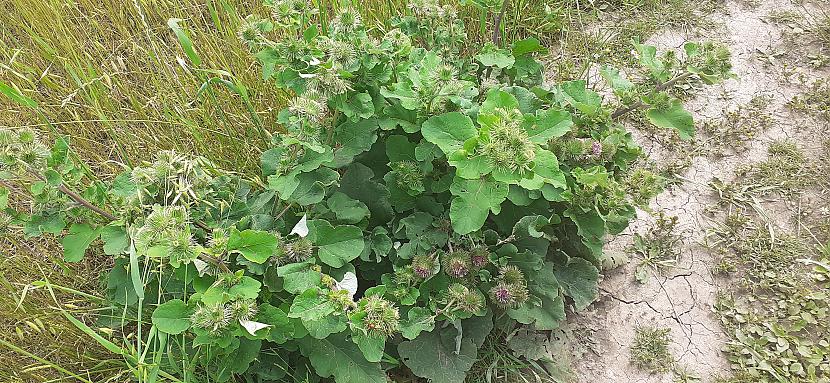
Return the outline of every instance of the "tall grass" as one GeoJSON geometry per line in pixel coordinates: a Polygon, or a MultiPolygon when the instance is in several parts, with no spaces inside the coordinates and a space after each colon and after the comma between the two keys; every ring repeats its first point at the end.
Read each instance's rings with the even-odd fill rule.
{"type": "MultiPolygon", "coordinates": [[[[46,118],[64,135],[70,137],[73,148],[99,176],[108,177],[120,169],[119,163],[133,163],[150,158],[159,150],[170,149],[205,156],[224,168],[233,169],[251,178],[259,175],[259,152],[267,147],[270,133],[277,131],[275,118],[287,95],[260,80],[260,69],[235,35],[241,18],[248,14],[268,15],[260,0],[4,0],[0,2],[0,82],[16,87],[20,92],[37,101],[46,118]],[[166,23],[169,18],[180,18],[201,61],[197,64],[187,55],[166,23]],[[227,87],[212,86],[199,93],[202,84],[215,75],[245,88],[245,98],[227,87]]],[[[104,291],[103,275],[112,265],[106,257],[89,257],[82,264],[63,264],[60,247],[55,241],[26,239],[18,233],[0,232],[0,382],[98,381],[129,381],[122,359],[97,344],[62,315],[66,310],[93,328],[104,291]]],[[[602,18],[593,0],[510,0],[501,23],[504,42],[536,35],[544,44],[559,47],[552,61],[563,62],[579,57],[593,59],[600,47],[584,41],[583,26],[602,18]]],[[[359,9],[368,25],[379,32],[391,28],[390,18],[405,12],[409,0],[312,0],[323,11],[336,1],[350,1],[359,9]]],[[[496,10],[487,11],[465,6],[460,14],[466,21],[471,48],[491,39],[496,10]]],[[[40,117],[0,96],[0,127],[34,127],[47,135],[53,134],[40,117]]],[[[651,17],[685,0],[613,0],[604,2],[622,10],[646,8],[651,17]]],[[[649,21],[647,30],[655,30],[656,22],[649,21]]],[[[125,334],[112,334],[114,340],[125,334]]]]}

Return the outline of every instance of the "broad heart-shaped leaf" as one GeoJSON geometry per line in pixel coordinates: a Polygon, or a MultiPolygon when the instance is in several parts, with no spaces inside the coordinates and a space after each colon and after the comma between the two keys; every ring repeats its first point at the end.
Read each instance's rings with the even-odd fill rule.
{"type": "Polygon", "coordinates": [[[371,120],[361,120],[357,122],[348,121],[340,125],[335,129],[334,138],[335,144],[334,157],[330,165],[336,168],[345,166],[352,162],[354,157],[370,149],[377,139],[377,131],[379,127],[377,121],[373,119],[371,120]]]}
{"type": "Polygon", "coordinates": [[[451,154],[462,148],[465,141],[478,135],[477,130],[472,121],[468,116],[458,112],[450,112],[444,114],[432,117],[424,122],[421,129],[424,138],[428,141],[438,146],[447,155],[451,154]]]}
{"type": "Polygon", "coordinates": [[[478,179],[490,173],[495,168],[491,160],[485,156],[481,155],[470,158],[462,157],[463,158],[449,160],[450,165],[456,167],[456,176],[466,179],[478,179]]]}
{"type": "Polygon", "coordinates": [[[568,133],[573,125],[571,114],[565,110],[550,109],[541,111],[536,114],[534,123],[526,128],[531,140],[536,143],[544,145],[553,138],[560,137],[568,133]]]}
{"type": "Polygon", "coordinates": [[[556,157],[554,153],[543,149],[536,149],[535,165],[533,171],[535,174],[543,178],[545,183],[552,185],[559,188],[566,189],[567,185],[564,174],[559,167],[558,159],[556,157]]]}
{"type": "Polygon", "coordinates": [[[499,49],[489,43],[482,52],[476,55],[476,59],[483,65],[487,67],[497,67],[502,69],[510,67],[515,63],[515,58],[510,51],[503,49],[499,49]]]}
{"type": "Polygon", "coordinates": [[[288,292],[294,294],[299,294],[313,287],[320,285],[322,275],[318,271],[311,269],[311,264],[307,263],[291,263],[277,268],[277,275],[283,279],[283,288],[288,292]]]}
{"type": "Polygon", "coordinates": [[[320,319],[310,321],[306,320],[302,322],[311,337],[318,339],[324,339],[330,336],[330,335],[339,333],[345,330],[348,326],[347,322],[343,315],[328,315],[320,319]]]}
{"type": "Polygon", "coordinates": [[[560,323],[565,320],[564,301],[560,291],[560,286],[554,272],[555,264],[547,262],[537,271],[528,269],[521,264],[516,264],[526,272],[529,288],[532,294],[540,299],[530,299],[523,305],[517,308],[508,310],[507,314],[520,323],[529,324],[533,323],[535,328],[539,330],[553,330],[559,327],[560,323]]]}
{"type": "Polygon", "coordinates": [[[288,318],[300,318],[303,322],[319,320],[331,314],[335,311],[335,305],[328,299],[327,295],[318,288],[310,288],[301,294],[295,297],[288,313],[288,318]]]}
{"type": "Polygon", "coordinates": [[[276,236],[268,232],[248,229],[241,232],[233,228],[228,241],[228,250],[242,254],[246,259],[257,264],[261,264],[268,260],[274,253],[278,244],[278,240],[276,236]]]}
{"type": "Polygon", "coordinates": [[[647,110],[646,115],[650,122],[656,126],[663,128],[671,128],[677,130],[681,139],[686,140],[690,139],[694,136],[695,130],[693,118],[691,114],[684,109],[680,100],[674,98],[668,108],[657,109],[653,107],[647,110]]]}
{"type": "Polygon", "coordinates": [[[370,118],[375,114],[375,110],[371,95],[367,93],[357,93],[349,92],[333,97],[332,101],[336,109],[342,112],[347,117],[353,121],[370,118]]]}
{"type": "Polygon", "coordinates": [[[416,143],[412,143],[406,136],[398,135],[391,135],[386,138],[385,143],[385,150],[390,163],[402,161],[409,161],[416,162],[415,150],[417,145],[416,143]]]}
{"type": "Polygon", "coordinates": [[[104,243],[103,250],[106,255],[118,255],[126,252],[129,245],[129,237],[124,227],[118,226],[106,226],[101,229],[101,238],[104,243]]]}
{"type": "Polygon", "coordinates": [[[173,299],[160,305],[153,311],[152,318],[152,322],[158,330],[171,335],[179,335],[191,327],[190,317],[191,313],[187,305],[181,299],[173,299]]]}
{"type": "Polygon", "coordinates": [[[386,343],[386,336],[376,336],[360,334],[355,334],[352,338],[353,342],[357,344],[366,359],[370,362],[376,363],[381,361],[386,343]]]}
{"type": "Polygon", "coordinates": [[[537,52],[543,53],[547,52],[547,48],[542,45],[538,39],[531,37],[526,39],[520,40],[513,42],[512,47],[512,54],[517,57],[530,53],[537,52]]]}
{"type": "Polygon", "coordinates": [[[402,321],[400,325],[402,335],[407,339],[411,340],[417,338],[422,331],[432,331],[435,326],[435,319],[430,310],[422,307],[413,307],[408,311],[406,319],[402,321]]]}
{"type": "Polygon", "coordinates": [[[572,220],[576,224],[579,235],[582,239],[583,244],[592,252],[598,260],[602,253],[602,248],[604,244],[605,231],[605,222],[597,212],[593,211],[587,213],[579,211],[569,210],[564,211],[564,215],[572,220]]]}
{"type": "Polygon", "coordinates": [[[358,346],[346,338],[345,333],[339,335],[331,336],[325,339],[318,340],[310,337],[305,337],[298,340],[301,353],[308,357],[317,374],[322,377],[333,377],[336,383],[387,383],[387,377],[381,368],[380,364],[367,361],[358,346]]]}
{"type": "MultiPolygon", "coordinates": [[[[485,100],[482,104],[479,110],[479,116],[484,115],[491,115],[497,107],[508,110],[519,109],[521,105],[515,95],[498,89],[494,89],[489,91],[485,100]]],[[[481,117],[477,120],[482,123],[481,117]]]]}
{"type": "Polygon", "coordinates": [[[476,360],[477,352],[477,346],[471,337],[463,336],[459,348],[456,342],[458,331],[452,326],[439,327],[429,332],[421,333],[415,340],[401,342],[398,347],[398,351],[405,364],[416,375],[433,383],[464,383],[467,372],[472,366],[476,360]]]}
{"type": "Polygon", "coordinates": [[[456,177],[450,188],[452,194],[456,196],[451,202],[450,217],[454,231],[460,234],[467,234],[479,230],[483,225],[490,211],[496,214],[500,212],[501,204],[507,197],[509,190],[508,184],[497,182],[487,177],[476,180],[467,180],[456,177]]]}
{"type": "Polygon", "coordinates": [[[69,230],[69,234],[61,241],[64,249],[64,259],[68,262],[78,262],[82,260],[86,251],[89,246],[100,234],[100,229],[96,229],[87,224],[78,224],[76,223],[71,226],[69,230]]]}
{"type": "Polygon", "coordinates": [[[657,57],[657,49],[653,46],[641,44],[635,40],[633,44],[640,57],[640,64],[649,70],[654,79],[660,82],[666,82],[669,78],[670,74],[662,60],[657,57]]]}
{"type": "Polygon", "coordinates": [[[328,198],[327,203],[330,210],[333,211],[338,220],[350,223],[357,223],[370,214],[368,207],[362,202],[351,198],[340,192],[335,192],[332,196],[328,198]]]}
{"type": "MultiPolygon", "coordinates": [[[[302,173],[297,176],[298,184],[294,191],[288,199],[292,200],[303,206],[319,203],[324,199],[327,191],[326,188],[336,182],[339,177],[339,173],[333,169],[325,168],[320,168],[308,173],[302,173]]],[[[286,196],[280,195],[284,198],[286,196]]]]}
{"type": "Polygon", "coordinates": [[[270,325],[266,339],[280,344],[286,342],[293,333],[294,328],[286,313],[282,310],[267,303],[266,303],[259,306],[258,312],[256,316],[256,321],[270,325]]]}
{"type": "Polygon", "coordinates": [[[339,268],[358,257],[363,251],[365,244],[361,229],[355,226],[345,225],[334,227],[325,220],[313,220],[308,222],[309,230],[309,234],[308,238],[317,246],[318,252],[318,258],[323,262],[332,267],[339,268]]]}
{"type": "Polygon", "coordinates": [[[593,91],[587,88],[584,80],[575,80],[571,81],[565,82],[560,85],[562,93],[566,101],[572,106],[587,116],[592,117],[596,116],[602,108],[602,99],[600,95],[593,91]]]}
{"type": "Polygon", "coordinates": [[[577,310],[582,310],[591,304],[598,297],[598,283],[599,273],[598,269],[585,259],[572,257],[564,264],[558,264],[555,266],[554,273],[565,294],[571,297],[574,301],[574,305],[577,310]]]}

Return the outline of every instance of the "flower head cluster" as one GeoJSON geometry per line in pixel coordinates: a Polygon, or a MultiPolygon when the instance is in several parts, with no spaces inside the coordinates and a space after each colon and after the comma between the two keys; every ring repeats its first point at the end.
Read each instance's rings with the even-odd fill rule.
{"type": "Polygon", "coordinates": [[[399,311],[392,303],[379,296],[374,295],[366,297],[360,299],[352,316],[354,322],[355,320],[361,324],[360,328],[370,336],[386,338],[393,335],[399,329],[399,311]]]}
{"type": "Polygon", "coordinates": [[[167,205],[181,205],[188,206],[207,197],[213,192],[211,186],[214,180],[210,172],[214,169],[212,164],[206,159],[199,157],[193,158],[171,151],[162,151],[156,157],[155,161],[147,166],[135,167],[131,172],[131,181],[140,187],[141,193],[137,194],[135,203],[142,204],[160,203],[167,205]]]}
{"type": "Polygon", "coordinates": [[[7,128],[2,128],[0,131],[0,170],[5,170],[14,173],[24,172],[30,170],[39,172],[45,168],[47,160],[50,155],[49,148],[39,141],[37,134],[34,130],[26,128],[15,131],[7,128]]]}
{"type": "Polygon", "coordinates": [[[484,308],[485,298],[483,294],[478,289],[471,289],[459,283],[453,283],[448,288],[445,299],[447,304],[464,312],[470,314],[476,314],[484,308]]]}
{"type": "Polygon", "coordinates": [[[271,23],[266,20],[261,19],[253,15],[248,15],[242,22],[238,30],[237,34],[240,40],[252,48],[266,44],[267,40],[264,35],[265,33],[270,31],[273,27],[271,23]]]}
{"type": "Polygon", "coordinates": [[[281,242],[282,252],[282,257],[280,257],[280,263],[286,264],[303,262],[308,259],[313,255],[313,244],[308,238],[300,238],[291,242],[281,242]]]}
{"type": "Polygon", "coordinates": [[[427,279],[433,276],[440,268],[437,258],[433,255],[416,255],[412,260],[411,266],[414,274],[423,279],[427,279]]]}
{"type": "Polygon", "coordinates": [[[304,119],[312,123],[321,123],[325,117],[328,111],[326,104],[318,100],[304,96],[297,96],[288,101],[288,111],[296,116],[304,119]]]}
{"type": "Polygon", "coordinates": [[[131,235],[135,240],[137,250],[142,251],[158,246],[162,246],[167,248],[166,254],[171,265],[177,268],[180,264],[190,262],[197,256],[191,235],[187,210],[181,206],[168,206],[154,205],[150,214],[146,217],[141,225],[130,227],[131,235]]]}
{"type": "MultiPolygon", "coordinates": [[[[342,289],[335,289],[335,286],[332,285],[328,294],[328,300],[334,304],[339,311],[347,311],[355,308],[356,306],[352,296],[349,291],[342,289]]],[[[324,274],[324,280],[327,276],[331,281],[335,281],[329,276],[324,274]]]]}
{"type": "Polygon", "coordinates": [[[491,288],[489,292],[491,301],[499,307],[504,309],[513,308],[521,305],[527,300],[529,295],[523,273],[516,266],[504,266],[500,270],[496,285],[491,288]]]}
{"type": "Polygon", "coordinates": [[[492,116],[493,120],[489,125],[487,141],[483,144],[482,151],[492,162],[495,167],[512,172],[523,172],[531,169],[535,154],[537,145],[531,141],[526,130],[522,128],[522,116],[518,110],[510,109],[496,108],[492,116]]]}
{"type": "Polygon", "coordinates": [[[398,187],[406,191],[411,195],[415,195],[419,194],[425,190],[423,183],[424,175],[417,163],[410,161],[399,161],[389,164],[395,177],[395,181],[398,187]]]}
{"type": "Polygon", "coordinates": [[[340,12],[330,23],[329,27],[333,35],[337,35],[347,37],[359,31],[363,26],[361,15],[355,8],[343,8],[340,12]]]}
{"type": "Polygon", "coordinates": [[[308,16],[317,12],[317,8],[312,5],[308,0],[274,0],[270,2],[270,6],[272,9],[272,18],[275,23],[282,28],[292,28],[300,26],[304,16],[308,16]]]}
{"type": "Polygon", "coordinates": [[[455,278],[464,278],[468,277],[473,269],[470,253],[466,251],[458,250],[443,253],[441,257],[442,269],[448,276],[455,278]]]}
{"type": "Polygon", "coordinates": [[[238,300],[224,304],[199,304],[196,309],[190,317],[191,324],[195,327],[206,331],[214,335],[219,335],[233,323],[237,321],[250,321],[257,315],[258,308],[255,300],[238,300]]]}

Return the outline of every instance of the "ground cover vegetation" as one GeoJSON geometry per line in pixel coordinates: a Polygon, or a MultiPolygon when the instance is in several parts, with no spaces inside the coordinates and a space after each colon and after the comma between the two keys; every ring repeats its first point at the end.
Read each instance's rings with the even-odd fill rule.
{"type": "MultiPolygon", "coordinates": [[[[5,127],[1,130],[3,227],[31,238],[46,235],[61,236],[63,262],[76,263],[95,253],[105,260],[107,293],[91,322],[79,320],[63,307],[64,315],[76,330],[97,341],[127,367],[119,377],[146,381],[315,381],[330,378],[338,382],[428,379],[439,382],[463,382],[485,344],[512,337],[516,331],[555,330],[565,318],[566,307],[582,310],[596,298],[604,235],[620,233],[634,216],[634,206],[645,204],[659,191],[659,176],[632,165],[643,155],[618,120],[629,114],[642,113],[645,119],[686,139],[694,134],[693,118],[667,90],[690,77],[712,84],[730,76],[729,52],[716,45],[687,43],[681,53],[657,54],[656,48],[632,41],[641,72],[624,76],[610,66],[601,71],[617,101],[607,103],[581,79],[545,85],[537,56],[546,50],[536,38],[508,40],[499,21],[506,7],[477,4],[493,18],[492,38],[470,53],[466,29],[451,6],[419,1],[393,17],[389,30],[367,28],[362,14],[352,7],[335,5],[323,12],[300,1],[265,3],[270,17],[245,16],[237,33],[245,50],[258,61],[262,76],[285,100],[272,116],[281,128],[273,132],[265,129],[242,81],[228,72],[200,68],[206,53],[198,51],[180,19],[167,22],[181,53],[177,63],[200,82],[199,94],[211,99],[214,85],[232,93],[245,112],[234,117],[252,127],[262,144],[243,142],[234,155],[245,156],[248,148],[263,145],[257,174],[251,177],[250,157],[235,163],[164,150],[146,161],[131,161],[128,150],[122,152],[115,177],[100,178],[69,135],[62,135],[46,112],[49,106],[30,97],[9,81],[0,90],[18,108],[42,119],[47,135],[35,129],[5,127]]],[[[94,382],[116,368],[109,365],[95,377],[75,376],[94,382]]],[[[47,282],[37,288],[67,290],[47,282]]],[[[224,114],[219,106],[209,116],[224,114]]]]}

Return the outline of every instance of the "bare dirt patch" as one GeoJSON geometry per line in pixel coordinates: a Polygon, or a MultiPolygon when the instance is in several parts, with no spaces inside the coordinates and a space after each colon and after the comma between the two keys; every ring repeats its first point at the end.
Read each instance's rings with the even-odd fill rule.
{"type": "MultiPolygon", "coordinates": [[[[663,211],[666,215],[678,217],[677,230],[683,240],[677,266],[662,271],[651,269],[647,283],[636,282],[634,273],[640,260],[633,254],[628,264],[607,273],[601,285],[601,298],[585,312],[578,313],[568,325],[577,335],[572,337],[572,349],[578,350],[574,369],[576,382],[675,382],[676,374],[643,372],[632,364],[630,351],[637,325],[669,329],[672,340],[669,347],[678,368],[701,380],[684,380],[710,382],[718,376],[730,376],[730,366],[722,350],[729,340],[712,308],[720,291],[732,289],[734,281],[714,276],[713,269],[720,258],[704,245],[714,221],[722,212],[718,211],[714,191],[708,184],[714,178],[730,182],[738,167],[763,160],[769,143],[783,139],[794,140],[809,153],[817,151],[826,137],[827,121],[789,110],[787,103],[816,79],[828,76],[828,70],[811,66],[806,54],[813,47],[807,32],[790,24],[770,22],[770,16],[785,12],[806,19],[814,19],[819,4],[795,4],[779,0],[727,1],[723,9],[710,17],[717,28],[687,31],[666,31],[651,39],[648,43],[667,49],[680,47],[687,40],[716,40],[728,44],[733,55],[734,70],[738,78],[703,90],[685,104],[694,113],[699,133],[704,122],[721,125],[724,114],[761,96],[769,100],[764,109],[771,121],[763,130],[735,145],[747,149],[707,154],[706,147],[715,144],[712,137],[699,136],[697,153],[706,155],[691,156],[689,166],[677,176],[681,182],[661,194],[651,205],[651,212],[663,211]]],[[[627,249],[636,233],[645,233],[655,220],[649,212],[640,211],[637,219],[626,232],[612,240],[607,246],[608,253],[630,253],[627,249]]],[[[651,157],[662,163],[675,160],[679,154],[674,148],[649,139],[647,135],[635,132],[635,136],[651,157]]],[[[785,226],[793,216],[785,210],[774,213],[771,219],[785,226]]]]}

